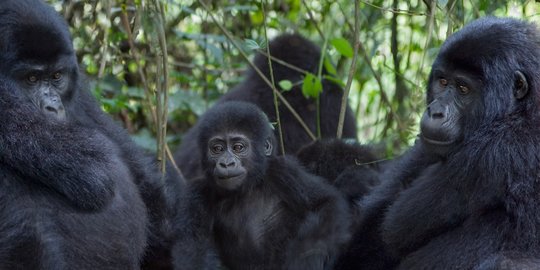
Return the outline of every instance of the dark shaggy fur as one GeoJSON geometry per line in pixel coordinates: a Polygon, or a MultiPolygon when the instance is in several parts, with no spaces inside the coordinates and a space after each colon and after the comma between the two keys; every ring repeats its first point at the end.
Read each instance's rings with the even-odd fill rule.
{"type": "Polygon", "coordinates": [[[457,108],[460,134],[443,156],[422,139],[402,158],[388,175],[388,180],[363,201],[364,213],[363,225],[355,237],[355,244],[341,260],[338,269],[465,269],[537,269],[540,256],[540,239],[537,234],[540,229],[540,166],[540,37],[535,26],[519,20],[488,17],[472,22],[450,37],[443,45],[433,65],[427,96],[428,104],[441,101],[446,94],[460,89],[448,88],[444,91],[436,90],[439,84],[451,86],[452,80],[441,80],[453,74],[472,79],[474,85],[481,85],[480,89],[471,89],[456,96],[458,101],[471,100],[465,108],[457,108]],[[523,95],[519,91],[526,83],[529,92],[523,95]],[[523,80],[514,79],[520,72],[523,80]]]}
{"type": "Polygon", "coordinates": [[[3,119],[0,123],[0,180],[2,184],[0,195],[0,269],[138,269],[147,243],[152,247],[159,244],[168,232],[163,186],[154,165],[133,143],[126,132],[101,111],[100,107],[91,94],[83,88],[67,25],[63,19],[50,7],[40,0],[4,0],[0,5],[0,71],[1,75],[0,108],[3,119]],[[27,79],[30,74],[49,80],[51,93],[57,91],[65,110],[65,121],[54,121],[31,102],[27,79]],[[46,77],[58,71],[62,74],[63,81],[46,77]]]}
{"type": "Polygon", "coordinates": [[[176,269],[214,269],[219,260],[229,269],[331,269],[340,248],[349,239],[347,206],[344,200],[335,189],[318,177],[305,172],[295,160],[286,156],[277,156],[273,153],[265,155],[265,141],[273,135],[267,118],[255,105],[242,102],[227,102],[216,106],[207,112],[200,120],[201,133],[198,138],[206,176],[202,179],[191,182],[190,193],[183,205],[183,212],[175,223],[178,231],[178,241],[173,251],[176,269]],[[247,169],[247,175],[241,186],[233,190],[228,190],[221,188],[215,175],[216,163],[206,153],[212,150],[208,145],[209,138],[222,134],[246,135],[248,139],[246,154],[241,159],[241,166],[247,169]]]}

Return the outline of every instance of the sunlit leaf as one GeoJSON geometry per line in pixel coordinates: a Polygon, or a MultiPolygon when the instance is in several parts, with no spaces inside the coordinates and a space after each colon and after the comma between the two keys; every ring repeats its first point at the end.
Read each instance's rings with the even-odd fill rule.
{"type": "Polygon", "coordinates": [[[334,38],[336,39],[332,39],[330,42],[335,49],[342,55],[349,58],[353,57],[353,49],[349,42],[346,39],[342,38],[334,38]]]}
{"type": "Polygon", "coordinates": [[[245,47],[251,50],[256,50],[261,48],[261,47],[255,40],[249,39],[245,39],[244,44],[245,42],[245,47]]]}
{"type": "Polygon", "coordinates": [[[322,84],[321,82],[314,74],[308,73],[304,79],[302,86],[302,92],[305,97],[308,98],[310,97],[317,98],[322,90],[322,84]]]}
{"type": "Polygon", "coordinates": [[[293,85],[291,81],[287,80],[283,80],[278,83],[280,87],[283,91],[289,91],[291,90],[293,85]]]}
{"type": "Polygon", "coordinates": [[[337,75],[337,72],[330,60],[329,61],[328,57],[325,57],[324,62],[324,66],[327,72],[332,75],[337,75]]]}

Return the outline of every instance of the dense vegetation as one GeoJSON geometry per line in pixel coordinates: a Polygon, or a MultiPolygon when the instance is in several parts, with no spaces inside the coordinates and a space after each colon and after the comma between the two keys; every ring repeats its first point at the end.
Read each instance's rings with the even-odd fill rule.
{"type": "MultiPolygon", "coordinates": [[[[107,0],[91,1],[69,0],[49,0],[64,16],[70,25],[79,60],[88,76],[90,85],[106,111],[114,115],[131,132],[138,143],[157,152],[161,159],[165,157],[165,141],[172,149],[181,139],[182,135],[217,98],[239,82],[251,56],[257,50],[265,50],[265,41],[283,32],[299,32],[321,46],[326,60],[321,64],[334,71],[330,78],[341,82],[347,90],[351,78],[349,100],[358,120],[360,142],[378,143],[386,149],[389,157],[399,153],[415,139],[417,133],[419,117],[424,108],[424,92],[429,68],[441,44],[450,34],[476,18],[488,15],[520,17],[532,21],[538,20],[537,14],[540,7],[535,1],[518,1],[484,0],[477,1],[455,0],[393,1],[377,0],[369,1],[329,0],[319,1],[297,0],[232,1],[226,0],[107,0]]],[[[314,98],[318,95],[317,83],[321,74],[308,74],[303,82],[275,82],[285,91],[292,84],[303,84],[304,95],[314,98]]]]}

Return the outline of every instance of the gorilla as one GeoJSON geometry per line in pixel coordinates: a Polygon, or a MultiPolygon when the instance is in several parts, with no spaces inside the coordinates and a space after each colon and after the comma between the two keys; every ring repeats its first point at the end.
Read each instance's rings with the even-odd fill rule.
{"type": "MultiPolygon", "coordinates": [[[[298,34],[284,34],[272,40],[269,44],[269,50],[272,57],[282,60],[291,65],[317,75],[321,51],[317,46],[298,34]]],[[[219,99],[216,104],[234,100],[250,102],[257,105],[270,119],[273,124],[277,122],[272,90],[253,69],[249,69],[243,82],[238,85],[219,99]]],[[[276,84],[283,80],[290,80],[295,86],[290,91],[282,92],[283,95],[300,116],[313,133],[316,134],[316,103],[314,99],[309,99],[304,97],[301,90],[301,83],[305,74],[272,60],[272,70],[276,84]]],[[[329,80],[322,80],[323,90],[320,96],[321,134],[322,138],[332,138],[336,136],[339,111],[343,90],[339,85],[329,80]]],[[[186,133],[179,148],[175,154],[175,159],[187,180],[203,175],[197,144],[197,125],[186,133]]],[[[283,136],[284,149],[287,154],[295,154],[300,147],[313,141],[287,108],[281,104],[279,110],[283,136]]],[[[343,137],[357,139],[356,120],[350,108],[347,108],[343,132],[343,137]]],[[[254,63],[266,77],[270,79],[270,70],[267,57],[259,52],[254,59],[254,63]]],[[[273,131],[278,138],[278,128],[273,131]]],[[[277,149],[281,149],[278,145],[277,149]]]]}
{"type": "Polygon", "coordinates": [[[352,247],[341,258],[337,269],[540,269],[540,239],[537,234],[540,229],[540,166],[540,34],[534,25],[516,19],[487,17],[472,22],[446,40],[433,64],[428,83],[427,106],[421,121],[421,133],[416,143],[387,174],[383,183],[361,202],[363,213],[361,225],[355,234],[352,247]]]}
{"type": "Polygon", "coordinates": [[[0,269],[138,269],[148,243],[150,248],[158,245],[168,231],[169,222],[166,218],[166,198],[157,168],[148,157],[135,146],[125,131],[104,114],[91,94],[84,89],[66,23],[53,9],[40,0],[5,0],[0,3],[0,99],[3,119],[0,123],[0,180],[2,186],[0,196],[0,269]]]}
{"type": "Polygon", "coordinates": [[[371,189],[380,183],[379,175],[382,169],[379,165],[381,159],[375,150],[372,146],[359,144],[358,142],[352,142],[333,138],[335,139],[328,139],[318,140],[301,148],[296,155],[301,164],[307,168],[311,173],[321,176],[326,179],[330,183],[338,188],[349,200],[353,205],[356,200],[360,199],[371,191],[371,189]]]}
{"type": "Polygon", "coordinates": [[[190,182],[188,195],[179,219],[175,221],[178,240],[173,249],[173,256],[176,269],[214,269],[220,261],[228,269],[332,269],[337,254],[350,237],[347,204],[339,192],[318,177],[305,172],[293,158],[286,156],[277,156],[274,151],[275,139],[268,119],[256,105],[245,102],[232,101],[219,104],[206,112],[200,120],[198,142],[202,154],[201,163],[205,171],[203,179],[190,182]]]}

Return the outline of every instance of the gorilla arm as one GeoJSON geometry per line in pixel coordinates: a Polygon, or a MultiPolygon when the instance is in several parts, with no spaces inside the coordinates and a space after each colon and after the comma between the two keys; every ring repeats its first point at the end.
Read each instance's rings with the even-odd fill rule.
{"type": "Polygon", "coordinates": [[[278,157],[270,160],[270,162],[282,164],[271,164],[269,168],[280,168],[279,171],[269,171],[267,175],[280,194],[278,196],[285,200],[289,207],[300,214],[304,213],[305,217],[298,230],[298,237],[290,243],[286,252],[287,256],[287,269],[327,269],[333,265],[334,261],[328,261],[329,257],[334,260],[340,249],[350,238],[349,230],[350,220],[348,213],[348,206],[345,200],[335,188],[325,183],[323,179],[305,172],[300,167],[294,159],[278,157]]]}
{"type": "Polygon", "coordinates": [[[34,107],[30,102],[12,94],[14,86],[3,83],[0,87],[0,113],[5,120],[0,121],[0,145],[1,149],[0,162],[13,170],[24,178],[28,178],[41,183],[55,190],[64,196],[77,207],[86,210],[97,210],[106,205],[112,198],[114,194],[114,183],[112,177],[116,170],[110,166],[119,161],[111,155],[115,148],[105,137],[95,131],[77,127],[68,123],[60,123],[49,120],[34,107]]]}
{"type": "MultiPolygon", "coordinates": [[[[458,226],[472,215],[480,215],[484,210],[500,207],[504,194],[505,179],[502,177],[507,169],[495,165],[494,161],[501,158],[504,148],[511,144],[512,136],[504,133],[502,128],[498,137],[488,141],[484,139],[490,131],[480,132],[463,147],[466,151],[460,151],[450,159],[428,166],[413,183],[411,187],[403,191],[388,210],[383,225],[383,240],[393,249],[402,255],[416,249],[438,235],[458,226]],[[473,156],[477,160],[470,160],[473,156]]],[[[508,160],[519,160],[518,156],[504,158],[508,160]]]]}

